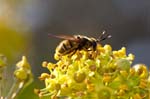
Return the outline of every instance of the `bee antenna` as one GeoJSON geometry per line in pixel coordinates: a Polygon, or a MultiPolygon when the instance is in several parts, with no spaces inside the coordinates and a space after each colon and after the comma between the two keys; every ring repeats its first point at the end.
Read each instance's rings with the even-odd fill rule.
{"type": "Polygon", "coordinates": [[[112,37],[111,35],[106,33],[106,31],[103,31],[99,38],[98,37],[97,41],[100,42],[104,40],[112,37]]]}

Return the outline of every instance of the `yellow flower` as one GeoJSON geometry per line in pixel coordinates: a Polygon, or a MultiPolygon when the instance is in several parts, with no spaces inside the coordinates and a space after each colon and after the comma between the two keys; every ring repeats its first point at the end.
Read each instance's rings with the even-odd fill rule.
{"type": "Polygon", "coordinates": [[[131,65],[133,60],[134,60],[134,55],[130,53],[129,55],[126,55],[126,48],[124,47],[117,51],[113,51],[111,46],[110,45],[106,45],[104,46],[98,45],[95,51],[91,51],[79,50],[74,53],[75,54],[69,55],[63,55],[58,57],[54,56],[57,61],[58,62],[54,63],[43,61],[42,66],[47,68],[50,72],[51,73],[43,73],[40,77],[40,79],[45,81],[45,83],[46,87],[37,92],[41,96],[46,96],[50,95],[51,99],[55,99],[59,97],[63,97],[66,99],[143,99],[143,97],[148,99],[149,95],[148,90],[150,90],[149,88],[150,84],[150,79],[147,68],[145,65],[141,64],[136,65],[132,67],[131,65]]]}
{"type": "Polygon", "coordinates": [[[16,78],[17,79],[22,81],[23,80],[28,80],[26,79],[30,80],[33,79],[32,76],[31,68],[29,63],[28,62],[26,57],[24,56],[22,56],[22,60],[17,63],[16,66],[16,71],[15,69],[14,74],[16,78]]]}
{"type": "Polygon", "coordinates": [[[5,67],[7,62],[7,60],[5,56],[1,54],[0,55],[0,68],[5,67]]]}

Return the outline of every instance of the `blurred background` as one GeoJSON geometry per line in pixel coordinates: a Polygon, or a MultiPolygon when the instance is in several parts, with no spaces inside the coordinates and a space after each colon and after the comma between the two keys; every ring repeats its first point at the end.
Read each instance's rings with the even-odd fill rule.
{"type": "MultiPolygon", "coordinates": [[[[8,61],[13,65],[20,59],[22,55],[26,55],[28,59],[31,64],[34,75],[35,81],[33,85],[26,89],[31,89],[32,95],[30,95],[30,98],[37,99],[37,98],[32,91],[34,87],[39,88],[41,82],[37,79],[43,71],[48,71],[41,67],[41,62],[45,60],[55,62],[53,58],[56,46],[58,45],[61,40],[53,38],[49,38],[47,35],[48,33],[55,34],[64,34],[69,35],[80,34],[88,36],[98,37],[104,29],[107,32],[112,35],[112,38],[101,43],[104,44],[112,44],[113,50],[117,50],[124,46],[127,48],[127,53],[133,53],[135,56],[135,60],[133,64],[138,63],[143,63],[150,67],[150,61],[149,59],[150,53],[150,1],[148,0],[123,0],[125,1],[117,0],[112,1],[108,0],[0,0],[0,53],[4,54],[8,57],[8,61]]],[[[25,90],[20,96],[20,99],[29,97],[25,90]]]]}

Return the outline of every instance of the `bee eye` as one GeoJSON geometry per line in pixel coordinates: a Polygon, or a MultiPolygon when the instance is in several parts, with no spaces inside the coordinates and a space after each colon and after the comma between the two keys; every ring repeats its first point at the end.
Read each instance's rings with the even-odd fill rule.
{"type": "Polygon", "coordinates": [[[77,35],[77,39],[80,39],[79,35],[78,37],[77,35]]]}

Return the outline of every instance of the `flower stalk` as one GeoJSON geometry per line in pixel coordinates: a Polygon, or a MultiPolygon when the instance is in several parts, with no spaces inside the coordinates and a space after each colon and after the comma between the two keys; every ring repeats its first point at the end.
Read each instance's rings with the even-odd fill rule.
{"type": "Polygon", "coordinates": [[[4,87],[2,84],[4,84],[4,78],[3,78],[5,75],[4,71],[5,71],[7,64],[7,60],[5,56],[1,54],[0,55],[0,98],[3,98],[2,93],[3,95],[2,89],[3,91],[4,87]]]}

